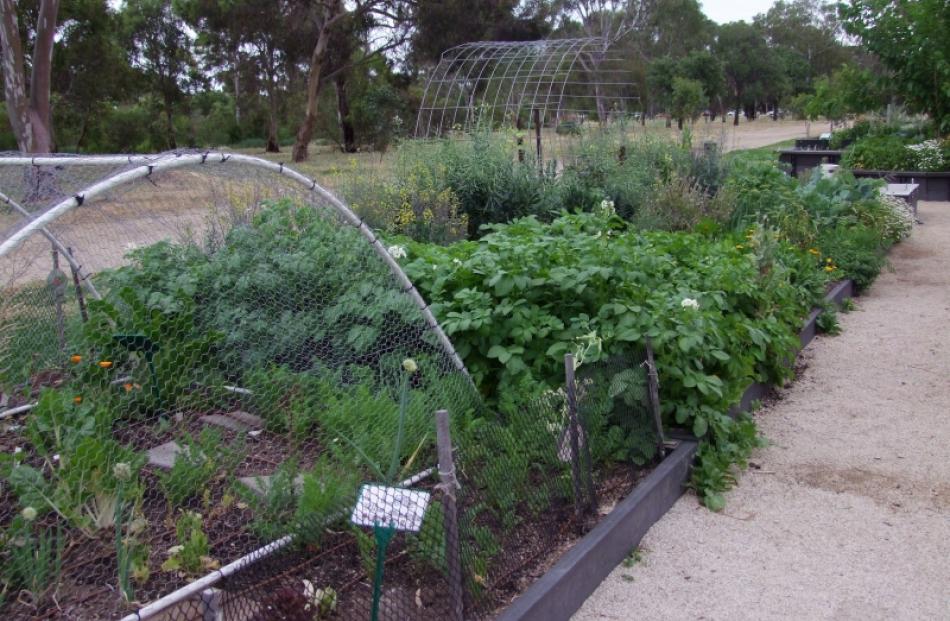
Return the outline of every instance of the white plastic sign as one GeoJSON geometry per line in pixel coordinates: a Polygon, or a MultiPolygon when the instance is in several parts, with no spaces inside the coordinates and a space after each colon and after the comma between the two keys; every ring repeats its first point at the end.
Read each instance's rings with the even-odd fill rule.
{"type": "Polygon", "coordinates": [[[362,487],[351,517],[351,522],[356,525],[370,527],[377,526],[394,528],[401,531],[419,532],[431,495],[424,491],[397,488],[374,484],[366,484],[362,487]]]}

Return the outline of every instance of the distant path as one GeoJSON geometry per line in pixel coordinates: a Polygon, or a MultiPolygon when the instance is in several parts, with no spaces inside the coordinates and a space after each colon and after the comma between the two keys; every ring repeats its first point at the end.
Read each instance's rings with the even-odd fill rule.
{"type": "Polygon", "coordinates": [[[837,337],[819,337],[800,358],[807,367],[799,379],[756,416],[770,445],[753,456],[754,465],[727,496],[727,508],[719,515],[700,507],[694,494],[685,495],[649,532],[642,542],[642,561],[631,568],[618,567],[574,617],[575,621],[644,619],[667,620],[893,620],[950,619],[950,269],[950,203],[920,203],[920,215],[926,224],[890,253],[894,272],[885,272],[866,295],[856,300],[858,310],[839,315],[844,331],[837,337]]]}
{"type": "Polygon", "coordinates": [[[694,126],[694,142],[706,140],[714,140],[720,143],[725,151],[758,148],[797,138],[805,138],[809,131],[813,137],[828,129],[828,123],[810,123],[806,121],[773,121],[769,118],[761,117],[753,122],[741,122],[738,127],[732,125],[730,121],[705,123],[701,121],[694,126]]]}

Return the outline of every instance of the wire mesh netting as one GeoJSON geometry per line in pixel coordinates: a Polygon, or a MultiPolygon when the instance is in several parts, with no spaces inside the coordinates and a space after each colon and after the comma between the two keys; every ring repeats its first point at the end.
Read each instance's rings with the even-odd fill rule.
{"type": "Polygon", "coordinates": [[[655,456],[647,370],[640,355],[579,367],[576,388],[552,391],[532,407],[505,418],[487,411],[445,335],[398,266],[399,247],[386,248],[366,225],[317,184],[278,165],[236,155],[179,153],[154,158],[0,159],[0,191],[6,196],[0,241],[0,519],[3,567],[0,612],[5,618],[63,618],[262,619],[461,619],[491,617],[531,580],[556,551],[589,526],[593,507],[633,487],[641,465],[655,456]]]}
{"type": "Polygon", "coordinates": [[[428,79],[418,113],[414,135],[418,138],[438,138],[453,134],[469,134],[477,129],[492,130],[507,128],[527,132],[520,137],[521,157],[531,157],[538,162],[564,157],[561,140],[581,135],[588,126],[600,128],[630,119],[640,110],[633,67],[622,53],[610,48],[601,37],[520,42],[477,42],[464,44],[447,50],[428,79]]]}

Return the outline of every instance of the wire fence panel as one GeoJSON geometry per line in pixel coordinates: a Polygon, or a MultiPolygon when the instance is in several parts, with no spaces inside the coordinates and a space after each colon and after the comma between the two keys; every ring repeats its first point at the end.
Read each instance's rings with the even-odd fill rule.
{"type": "Polygon", "coordinates": [[[575,418],[571,417],[564,390],[549,392],[531,408],[504,418],[486,410],[451,344],[398,266],[401,247],[387,247],[331,194],[282,166],[234,156],[182,153],[151,159],[100,159],[99,163],[0,158],[6,234],[0,240],[0,515],[2,555],[0,614],[5,618],[130,619],[489,619],[592,523],[593,505],[632,489],[638,464],[651,460],[650,418],[642,416],[644,369],[639,358],[579,367],[575,418]],[[39,177],[50,191],[42,197],[31,189],[39,177]]]}

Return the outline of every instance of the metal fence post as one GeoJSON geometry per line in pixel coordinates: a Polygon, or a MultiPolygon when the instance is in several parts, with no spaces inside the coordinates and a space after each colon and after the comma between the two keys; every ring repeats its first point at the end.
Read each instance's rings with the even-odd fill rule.
{"type": "Polygon", "coordinates": [[[658,374],[654,358],[651,340],[647,337],[646,344],[646,352],[648,372],[648,382],[650,406],[653,416],[657,434],[657,443],[659,454],[663,458],[666,454],[665,446],[666,442],[661,415],[658,388],[659,390],[658,374]]]}
{"type": "Polygon", "coordinates": [[[448,412],[439,409],[436,413],[436,428],[438,459],[438,466],[444,518],[445,555],[448,576],[450,603],[451,601],[450,616],[451,621],[463,621],[463,602],[462,575],[456,492],[459,488],[455,470],[448,412]]]}
{"type": "Polygon", "coordinates": [[[567,353],[564,358],[567,405],[568,414],[567,429],[570,445],[570,456],[575,507],[575,513],[579,516],[585,503],[582,498],[580,463],[580,448],[579,427],[577,413],[576,382],[575,377],[575,363],[573,354],[567,353]]]}
{"type": "Polygon", "coordinates": [[[223,621],[222,596],[222,590],[215,588],[208,588],[201,592],[202,612],[202,621],[223,621]]]}

